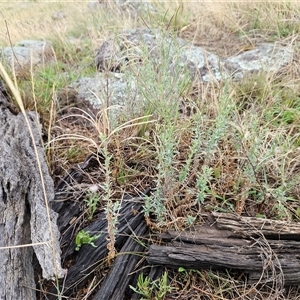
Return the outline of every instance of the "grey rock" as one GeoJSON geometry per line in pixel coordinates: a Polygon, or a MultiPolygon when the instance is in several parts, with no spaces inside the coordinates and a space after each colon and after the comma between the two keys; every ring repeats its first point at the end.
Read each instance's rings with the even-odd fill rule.
{"type": "Polygon", "coordinates": [[[66,16],[66,15],[64,11],[61,10],[56,12],[52,15],[52,19],[56,21],[61,20],[67,17],[66,16]]]}
{"type": "Polygon", "coordinates": [[[18,73],[24,70],[29,70],[31,65],[35,66],[46,62],[50,60],[53,56],[52,46],[50,42],[45,41],[29,40],[21,41],[12,47],[3,47],[1,55],[8,66],[11,67],[13,66],[17,74],[18,73]]]}
{"type": "Polygon", "coordinates": [[[115,0],[116,4],[123,9],[126,8],[130,11],[133,16],[136,16],[144,12],[148,12],[146,13],[153,12],[157,12],[157,10],[153,4],[146,0],[147,1],[142,0],[138,1],[122,0],[115,0]]]}
{"type": "Polygon", "coordinates": [[[107,4],[107,1],[103,0],[93,0],[95,1],[90,1],[88,4],[88,8],[92,10],[99,9],[103,8],[103,7],[115,9],[115,7],[116,7],[123,11],[125,10],[129,11],[130,15],[136,16],[140,13],[145,12],[155,12],[157,11],[155,7],[150,3],[146,0],[133,1],[127,0],[114,0],[107,4]]]}
{"type": "Polygon", "coordinates": [[[71,87],[77,90],[78,96],[79,99],[88,101],[97,109],[105,107],[109,107],[115,105],[121,106],[126,104],[130,98],[134,98],[136,95],[136,83],[133,81],[129,82],[123,79],[122,74],[114,73],[105,74],[101,73],[97,73],[94,77],[84,77],[71,84],[71,87]]]}
{"type": "Polygon", "coordinates": [[[128,30],[122,33],[115,37],[111,37],[101,45],[97,53],[95,58],[95,62],[97,67],[100,71],[106,70],[113,71],[120,71],[121,67],[125,66],[128,62],[135,63],[141,61],[143,58],[143,54],[148,50],[150,57],[157,57],[157,53],[156,49],[158,45],[157,41],[158,37],[155,33],[148,29],[135,29],[133,30],[128,30]]]}
{"type": "Polygon", "coordinates": [[[264,43],[251,50],[229,58],[225,59],[224,66],[231,76],[232,77],[237,80],[241,79],[247,74],[255,73],[259,71],[276,72],[281,68],[286,65],[292,62],[293,58],[293,51],[290,47],[286,47],[275,44],[268,43],[264,43]]]}
{"type": "MultiPolygon", "coordinates": [[[[117,105],[132,111],[136,108],[135,101],[139,101],[139,108],[145,100],[137,77],[148,62],[156,69],[164,68],[170,76],[181,76],[186,73],[190,75],[190,79],[195,81],[208,82],[220,81],[229,78],[239,80],[250,74],[261,71],[276,72],[293,61],[293,51],[290,47],[286,47],[275,44],[261,44],[254,49],[229,58],[222,58],[206,50],[180,38],[172,37],[157,30],[143,29],[136,29],[124,31],[110,38],[103,43],[96,54],[95,62],[100,73],[90,78],[82,78],[71,85],[77,91],[78,99],[91,103],[95,109],[117,105]]],[[[148,93],[156,93],[155,87],[147,86],[148,93]]]]}
{"type": "Polygon", "coordinates": [[[219,57],[199,47],[194,46],[180,38],[173,38],[163,34],[159,31],[152,31],[149,29],[137,29],[126,31],[113,38],[109,39],[102,44],[96,55],[95,61],[97,68],[101,71],[105,70],[114,71],[122,71],[122,68],[128,64],[134,64],[141,63],[145,57],[146,53],[157,65],[164,59],[169,60],[170,67],[177,65],[188,70],[193,78],[197,78],[207,82],[214,78],[220,81],[221,77],[221,72],[219,69],[220,61],[219,57]]]}
{"type": "Polygon", "coordinates": [[[121,51],[122,51],[119,45],[118,44],[113,42],[113,40],[109,40],[104,42],[99,49],[96,55],[95,61],[97,68],[101,71],[103,71],[108,70],[113,72],[119,70],[120,70],[121,66],[126,62],[125,59],[122,62],[121,51]]]}
{"type": "Polygon", "coordinates": [[[167,52],[170,66],[175,64],[189,71],[192,79],[205,82],[218,81],[231,77],[237,80],[243,78],[244,75],[260,71],[276,71],[293,60],[293,50],[289,47],[280,46],[280,45],[267,43],[259,45],[254,49],[229,58],[221,58],[214,54],[200,47],[193,45],[189,42],[179,38],[173,38],[162,33],[163,32],[147,29],[137,29],[133,30],[128,30],[110,38],[101,45],[96,55],[95,62],[99,70],[122,71],[123,67],[129,64],[133,65],[142,62],[146,55],[158,64],[162,58],[163,51],[167,52]]]}
{"type": "Polygon", "coordinates": [[[95,0],[94,1],[90,1],[88,4],[88,8],[92,10],[94,10],[100,8],[102,3],[103,3],[103,1],[95,0]]]}
{"type": "Polygon", "coordinates": [[[187,45],[181,48],[180,61],[180,66],[187,68],[189,72],[193,79],[199,79],[205,82],[210,82],[215,80],[220,81],[224,76],[220,67],[221,59],[216,55],[207,51],[203,48],[191,45],[184,41],[184,43],[187,45]]]}
{"type": "MultiPolygon", "coordinates": [[[[111,124],[114,124],[120,114],[133,113],[142,105],[137,106],[135,101],[140,101],[140,96],[138,92],[136,80],[133,78],[124,78],[123,74],[110,72],[108,73],[98,73],[91,77],[84,77],[77,80],[69,86],[75,96],[73,102],[74,107],[81,109],[74,111],[77,115],[82,115],[81,110],[92,116],[96,116],[99,111],[105,111],[109,118],[111,124]]],[[[76,122],[80,122],[80,117],[76,122]]]]}

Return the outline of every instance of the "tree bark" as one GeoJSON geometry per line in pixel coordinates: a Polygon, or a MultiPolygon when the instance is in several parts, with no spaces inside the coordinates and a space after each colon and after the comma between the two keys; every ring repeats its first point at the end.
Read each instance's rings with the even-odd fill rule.
{"type": "Polygon", "coordinates": [[[43,148],[40,141],[39,125],[37,121],[37,116],[34,112],[27,114],[38,152],[38,159],[34,150],[33,144],[25,118],[22,114],[17,114],[0,91],[0,211],[0,259],[1,263],[0,274],[0,299],[36,299],[34,273],[32,262],[34,250],[42,268],[44,277],[48,278],[55,275],[62,276],[64,271],[60,267],[59,233],[55,225],[56,219],[56,214],[50,211],[52,231],[56,240],[46,244],[38,244],[32,247],[30,243],[49,242],[50,238],[50,228],[46,212],[44,195],[42,187],[41,177],[36,160],[40,160],[45,187],[49,200],[53,199],[54,191],[52,179],[48,173],[48,168],[45,160],[43,148]],[[56,250],[57,254],[53,255],[56,250]]]}

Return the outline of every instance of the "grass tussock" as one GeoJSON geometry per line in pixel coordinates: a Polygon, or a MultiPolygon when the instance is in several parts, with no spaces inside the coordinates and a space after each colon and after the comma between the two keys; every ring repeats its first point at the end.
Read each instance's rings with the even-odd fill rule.
{"type": "MultiPolygon", "coordinates": [[[[95,193],[102,201],[98,208],[87,207],[87,219],[99,210],[105,209],[109,225],[110,237],[109,241],[110,259],[115,257],[114,238],[119,201],[125,193],[143,192],[150,187],[154,190],[151,195],[146,197],[144,211],[147,221],[154,231],[163,231],[167,229],[185,229],[202,222],[202,215],[210,211],[233,212],[249,216],[256,216],[298,222],[300,215],[299,167],[300,125],[299,69],[296,59],[299,55],[298,42],[300,5],[288,2],[222,3],[209,2],[200,4],[176,2],[152,3],[156,11],[144,11],[139,18],[128,10],[114,8],[112,3],[101,10],[88,11],[87,3],[81,2],[71,5],[63,1],[50,4],[42,1],[38,3],[6,4],[2,11],[10,35],[0,35],[0,45],[5,46],[23,39],[44,39],[52,42],[55,59],[50,63],[32,69],[18,78],[19,89],[26,109],[34,109],[40,114],[44,129],[45,148],[51,173],[56,178],[75,163],[82,162],[89,153],[101,153],[104,158],[102,173],[93,174],[93,184],[100,187],[95,193]],[[93,60],[96,49],[107,37],[124,29],[145,26],[159,28],[166,34],[183,37],[223,57],[234,55],[254,47],[258,43],[276,41],[291,47],[295,50],[295,62],[276,73],[265,73],[253,74],[239,82],[199,83],[191,82],[184,70],[175,64],[171,75],[168,65],[171,55],[163,43],[160,48],[162,58],[159,68],[146,50],[143,54],[143,63],[137,71],[129,66],[123,70],[124,76],[137,82],[141,99],[121,108],[109,105],[109,97],[97,115],[91,115],[76,108],[67,117],[61,114],[62,105],[58,96],[64,88],[76,79],[96,73],[93,60]],[[57,20],[52,16],[58,11],[62,11],[66,16],[57,20]]],[[[185,299],[263,299],[278,292],[277,287],[245,286],[240,277],[234,274],[180,270],[168,274],[172,287],[168,292],[185,299]]],[[[77,193],[88,200],[89,190],[80,185],[77,193]]],[[[289,299],[294,299],[295,291],[290,290],[289,299]]],[[[284,299],[282,294],[278,294],[278,299],[284,299]]]]}

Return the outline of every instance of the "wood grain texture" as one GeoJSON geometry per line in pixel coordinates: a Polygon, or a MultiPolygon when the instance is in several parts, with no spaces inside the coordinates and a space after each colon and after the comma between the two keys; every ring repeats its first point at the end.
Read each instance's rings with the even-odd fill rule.
{"type": "MultiPolygon", "coordinates": [[[[22,114],[17,114],[11,111],[10,107],[2,92],[0,94],[0,200],[0,247],[8,249],[0,249],[0,259],[1,263],[0,274],[0,299],[35,299],[35,286],[32,262],[34,250],[41,266],[45,277],[50,277],[55,274],[62,275],[62,270],[60,266],[59,246],[58,241],[59,234],[56,224],[56,214],[51,211],[53,231],[56,238],[56,256],[53,260],[52,244],[21,247],[30,243],[46,242],[50,240],[49,223],[47,217],[40,173],[38,169],[37,160],[32,141],[25,118],[22,114]],[[8,248],[13,246],[22,246],[17,248],[8,248]]],[[[27,114],[36,144],[41,165],[45,188],[50,201],[54,194],[53,182],[49,174],[40,139],[39,125],[36,113],[27,114]]]]}
{"type": "Polygon", "coordinates": [[[212,213],[210,221],[205,224],[183,232],[170,231],[161,235],[162,239],[168,243],[164,246],[154,245],[150,245],[147,261],[151,264],[156,264],[174,268],[182,267],[192,269],[210,269],[219,270],[232,269],[239,270],[247,274],[248,283],[256,283],[260,281],[264,283],[279,281],[283,285],[300,285],[300,257],[299,253],[300,245],[299,239],[300,235],[300,226],[296,223],[291,223],[273,220],[243,217],[234,214],[212,213]]]}

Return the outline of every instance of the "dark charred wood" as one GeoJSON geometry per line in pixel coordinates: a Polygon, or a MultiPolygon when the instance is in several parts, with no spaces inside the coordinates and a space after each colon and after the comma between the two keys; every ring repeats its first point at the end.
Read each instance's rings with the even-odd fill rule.
{"type": "Polygon", "coordinates": [[[233,214],[226,213],[228,214],[213,212],[212,215],[214,217],[216,226],[220,229],[224,230],[228,230],[232,232],[232,237],[257,237],[262,235],[268,239],[274,239],[289,240],[300,241],[300,223],[281,221],[261,218],[249,217],[245,217],[233,214]]]}
{"type": "MultiPolygon", "coordinates": [[[[75,250],[76,246],[75,241],[69,242],[70,246],[64,257],[65,259],[72,256],[75,260],[75,263],[69,268],[68,273],[63,283],[64,287],[63,295],[67,296],[75,293],[78,289],[82,288],[93,275],[99,265],[105,260],[108,253],[107,246],[108,241],[107,224],[105,213],[99,215],[98,219],[83,229],[87,232],[91,232],[95,235],[101,233],[101,235],[98,239],[94,241],[95,247],[88,245],[83,245],[77,253],[75,250]]],[[[117,227],[118,231],[116,235],[115,247],[119,252],[125,243],[130,237],[132,234],[134,238],[137,228],[145,223],[144,217],[142,211],[143,200],[140,196],[135,198],[127,199],[122,202],[119,214],[117,227]]],[[[54,296],[48,295],[46,299],[58,299],[54,296]]],[[[55,288],[49,292],[56,294],[55,288]]],[[[143,225],[142,228],[146,228],[143,225]]]]}
{"type": "Polygon", "coordinates": [[[68,189],[70,187],[74,184],[80,183],[83,177],[83,173],[88,171],[89,169],[97,167],[99,164],[99,160],[104,160],[100,153],[97,157],[95,154],[91,154],[86,158],[84,162],[73,167],[68,170],[66,175],[59,182],[55,190],[55,196],[54,200],[51,204],[51,208],[59,215],[57,222],[58,227],[62,235],[60,243],[63,250],[63,257],[66,257],[67,255],[65,247],[69,248],[70,244],[70,241],[75,229],[76,231],[75,222],[72,226],[72,220],[78,219],[82,211],[81,206],[79,202],[74,200],[74,198],[68,189]]]}
{"type": "Polygon", "coordinates": [[[189,269],[212,269],[216,270],[235,269],[245,272],[248,276],[248,283],[270,283],[279,282],[283,285],[300,285],[300,260],[299,249],[300,245],[299,238],[300,226],[296,223],[287,223],[281,221],[242,217],[231,214],[212,213],[214,221],[195,228],[189,231],[181,232],[171,231],[161,235],[162,239],[168,242],[167,246],[150,245],[147,261],[151,264],[161,265],[173,268],[183,267],[189,269]],[[283,237],[288,238],[290,240],[278,239],[283,237]],[[287,228],[291,228],[290,232],[287,228]]]}
{"type": "MultiPolygon", "coordinates": [[[[72,183],[79,183],[81,182],[83,177],[82,173],[87,170],[91,168],[95,167],[99,165],[99,159],[103,160],[103,158],[101,154],[97,156],[94,154],[90,154],[85,160],[84,162],[73,167],[68,170],[66,175],[60,180],[56,188],[56,195],[60,195],[58,196],[61,197],[65,194],[61,192],[65,189],[66,185],[67,186],[72,183]]],[[[60,207],[56,205],[56,206],[57,211],[60,207]]]]}
{"type": "Polygon", "coordinates": [[[125,292],[129,285],[130,281],[131,281],[138,262],[143,259],[145,248],[142,244],[138,239],[142,239],[146,234],[148,228],[145,222],[140,223],[134,233],[128,238],[117,257],[110,271],[105,280],[96,294],[93,298],[95,300],[118,299],[124,299],[125,292]]]}

